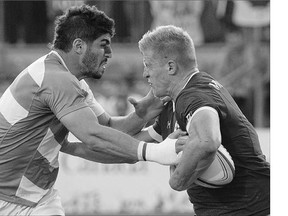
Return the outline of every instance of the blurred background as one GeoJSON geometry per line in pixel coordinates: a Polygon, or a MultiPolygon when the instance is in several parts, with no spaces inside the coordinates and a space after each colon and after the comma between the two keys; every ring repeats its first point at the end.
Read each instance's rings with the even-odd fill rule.
{"type": "MultiPolygon", "coordinates": [[[[150,90],[145,80],[142,76],[143,68],[142,58],[137,45],[143,34],[159,25],[173,24],[181,27],[188,31],[195,43],[199,69],[207,72],[213,76],[228,89],[249,121],[257,128],[263,151],[270,162],[270,0],[251,0],[233,1],[229,0],[159,1],[154,0],[122,1],[87,1],[62,1],[58,0],[48,1],[0,1],[0,96],[18,74],[36,59],[49,52],[48,43],[53,41],[54,19],[70,6],[84,4],[95,5],[116,21],[116,34],[112,41],[113,57],[109,62],[104,75],[101,80],[87,80],[97,99],[107,112],[113,115],[125,115],[134,109],[127,101],[127,97],[141,98],[150,90]]],[[[61,194],[64,207],[68,215],[79,215],[83,214],[100,215],[114,214],[119,215],[162,215],[179,215],[192,214],[193,210],[185,192],[175,192],[168,186],[169,171],[167,167],[149,163],[138,163],[134,165],[108,165],[98,164],[60,154],[60,172],[56,185],[61,194]]]]}

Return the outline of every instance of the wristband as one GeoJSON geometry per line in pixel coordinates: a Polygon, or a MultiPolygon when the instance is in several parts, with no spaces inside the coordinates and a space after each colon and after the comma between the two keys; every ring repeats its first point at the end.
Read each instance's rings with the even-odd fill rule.
{"type": "MultiPolygon", "coordinates": [[[[138,159],[139,161],[143,161],[144,160],[143,155],[143,148],[144,142],[146,145],[145,146],[147,145],[144,141],[140,141],[138,147],[137,153],[138,159]]],[[[145,161],[146,159],[146,147],[145,148],[145,161]]]]}
{"type": "Polygon", "coordinates": [[[144,161],[146,161],[146,149],[147,145],[146,141],[143,145],[142,152],[142,156],[144,161]]]}
{"type": "Polygon", "coordinates": [[[164,141],[158,144],[154,143],[147,143],[145,154],[145,158],[147,161],[151,161],[156,162],[163,165],[168,165],[177,164],[179,159],[175,149],[175,144],[177,140],[178,139],[170,139],[168,136],[164,141]]]}

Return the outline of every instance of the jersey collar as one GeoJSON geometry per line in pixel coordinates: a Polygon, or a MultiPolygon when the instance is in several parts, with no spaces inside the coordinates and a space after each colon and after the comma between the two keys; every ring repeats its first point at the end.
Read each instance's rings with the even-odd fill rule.
{"type": "Polygon", "coordinates": [[[54,50],[53,50],[49,53],[51,54],[55,54],[60,60],[63,66],[70,72],[63,59],[60,55],[59,53],[54,50]]]}
{"type": "Polygon", "coordinates": [[[199,72],[198,68],[195,68],[193,73],[191,75],[188,80],[182,88],[181,91],[186,87],[189,82],[195,74],[199,73],[199,72]]]}

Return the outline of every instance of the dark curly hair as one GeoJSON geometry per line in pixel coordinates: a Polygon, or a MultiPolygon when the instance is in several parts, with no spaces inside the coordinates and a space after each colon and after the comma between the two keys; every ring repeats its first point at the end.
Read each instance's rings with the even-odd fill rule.
{"type": "Polygon", "coordinates": [[[115,25],[114,20],[108,17],[104,12],[97,9],[96,6],[80,5],[82,6],[75,6],[70,8],[62,15],[58,17],[55,21],[55,27],[54,38],[51,48],[59,49],[65,52],[69,52],[71,50],[73,41],[77,38],[80,38],[86,42],[92,42],[102,35],[109,33],[113,37],[115,33],[115,25]]]}

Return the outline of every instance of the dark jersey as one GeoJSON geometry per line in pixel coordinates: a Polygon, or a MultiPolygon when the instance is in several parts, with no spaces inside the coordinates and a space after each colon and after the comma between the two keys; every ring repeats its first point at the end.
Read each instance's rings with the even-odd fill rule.
{"type": "Polygon", "coordinates": [[[176,124],[176,120],[173,109],[173,102],[171,101],[169,101],[165,106],[161,113],[156,119],[153,125],[155,132],[162,136],[162,138],[163,140],[167,138],[169,135],[170,134],[174,132],[176,124]]]}
{"type": "Polygon", "coordinates": [[[199,186],[195,184],[187,191],[196,213],[199,216],[205,215],[209,216],[222,215],[237,215],[241,216],[250,215],[266,215],[270,213],[270,165],[266,160],[261,150],[258,137],[254,128],[242,113],[233,99],[225,88],[224,88],[208,74],[203,72],[199,72],[193,76],[178,96],[175,102],[175,108],[177,122],[182,130],[186,130],[186,126],[190,118],[196,110],[202,107],[207,106],[214,108],[218,113],[220,120],[220,127],[222,139],[222,144],[230,154],[235,164],[235,176],[232,182],[222,188],[212,189],[199,186]]]}

